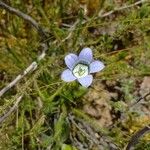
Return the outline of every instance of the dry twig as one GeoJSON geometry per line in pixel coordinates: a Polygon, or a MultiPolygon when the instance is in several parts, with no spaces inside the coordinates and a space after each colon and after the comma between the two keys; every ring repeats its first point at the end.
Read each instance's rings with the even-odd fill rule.
{"type": "Polygon", "coordinates": [[[138,99],[132,104],[128,107],[132,107],[139,103],[141,101],[146,99],[150,94],[150,92],[148,92],[148,93],[143,96],[142,96],[138,99]]]}
{"type": "Polygon", "coordinates": [[[37,61],[32,62],[23,72],[24,73],[19,74],[16,78],[5,87],[0,91],[0,97],[2,97],[4,93],[5,93],[11,88],[16,85],[19,81],[29,73],[33,71],[37,68],[38,64],[38,61],[42,60],[45,56],[47,54],[45,53],[48,48],[48,46],[44,44],[43,46],[45,46],[43,49],[43,53],[42,51],[41,55],[38,56],[37,61]]]}
{"type": "Polygon", "coordinates": [[[148,0],[140,0],[136,2],[135,3],[130,5],[124,6],[117,8],[115,8],[115,9],[103,14],[102,15],[100,11],[99,16],[101,18],[103,18],[109,16],[114,13],[118,11],[124,10],[125,9],[134,7],[145,2],[148,2],[148,0]]]}
{"type": "Polygon", "coordinates": [[[16,107],[17,108],[19,103],[22,99],[23,96],[22,95],[18,97],[15,103],[10,109],[9,111],[4,114],[4,115],[0,117],[0,123],[4,123],[3,122],[15,109],[16,111],[16,107]]]}
{"type": "Polygon", "coordinates": [[[42,37],[43,36],[45,38],[46,38],[46,34],[43,28],[30,16],[22,12],[21,11],[14,8],[8,5],[1,1],[0,2],[0,8],[2,8],[9,12],[14,14],[18,16],[28,22],[35,27],[42,37]]]}
{"type": "Polygon", "coordinates": [[[0,91],[0,96],[1,98],[4,93],[5,93],[11,88],[16,85],[19,81],[29,73],[33,71],[37,68],[38,64],[38,61],[42,60],[45,57],[46,53],[47,49],[48,51],[49,44],[47,40],[45,39],[47,38],[46,33],[44,30],[33,18],[14,8],[9,6],[3,2],[1,0],[0,2],[0,8],[2,8],[9,12],[14,14],[18,16],[28,22],[32,25],[33,25],[40,35],[43,41],[43,43],[41,44],[43,48],[42,53],[37,57],[37,61],[32,62],[23,72],[24,73],[19,74],[16,78],[0,91]]]}
{"type": "MultiPolygon", "coordinates": [[[[20,17],[34,26],[40,34],[45,41],[46,37],[46,32],[44,30],[33,18],[28,15],[27,15],[20,11],[12,7],[11,7],[3,2],[1,0],[0,2],[0,7],[8,11],[9,12],[14,14],[20,17]]],[[[29,73],[33,71],[37,68],[37,64],[39,64],[35,61],[33,62],[24,70],[22,74],[18,75],[16,78],[0,91],[0,97],[11,88],[17,83],[25,76],[29,73]]],[[[140,4],[149,1],[147,0],[141,0],[133,4],[126,6],[122,6],[124,7],[117,8],[111,11],[101,15],[100,13],[99,17],[101,18],[106,17],[117,11],[118,11],[129,8],[133,7],[140,4]]],[[[45,52],[48,48],[48,42],[44,42],[43,44],[44,46],[42,54],[37,58],[39,61],[44,58],[46,53],[45,52]]],[[[63,42],[70,38],[71,37],[74,30],[75,30],[77,23],[78,25],[78,19],[72,27],[70,27],[70,32],[66,38],[61,42],[63,42]]]]}
{"type": "Polygon", "coordinates": [[[136,145],[141,137],[145,134],[145,133],[150,132],[150,126],[148,126],[150,125],[146,126],[133,135],[128,144],[126,148],[126,150],[130,150],[133,146],[134,148],[134,145],[136,145]]]}

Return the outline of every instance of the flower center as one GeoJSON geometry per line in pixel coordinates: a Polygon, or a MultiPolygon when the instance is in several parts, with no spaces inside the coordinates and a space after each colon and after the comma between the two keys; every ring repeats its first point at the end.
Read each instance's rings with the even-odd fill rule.
{"type": "Polygon", "coordinates": [[[89,69],[87,65],[83,64],[80,64],[80,63],[76,65],[73,70],[73,73],[75,77],[80,78],[87,76],[89,72],[89,69]]]}

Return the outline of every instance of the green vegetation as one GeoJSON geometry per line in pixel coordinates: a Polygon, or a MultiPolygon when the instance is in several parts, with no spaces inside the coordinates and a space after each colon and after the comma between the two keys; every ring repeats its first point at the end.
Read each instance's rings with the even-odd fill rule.
{"type": "MultiPolygon", "coordinates": [[[[78,150],[82,149],[97,150],[114,148],[122,150],[127,145],[133,134],[150,123],[149,106],[149,97],[144,101],[133,106],[131,105],[139,98],[149,92],[150,86],[145,85],[149,80],[145,83],[145,78],[150,76],[150,3],[146,2],[133,7],[117,11],[105,17],[98,17],[98,12],[104,13],[117,8],[137,2],[133,0],[120,3],[116,1],[109,1],[101,2],[101,8],[96,5],[89,7],[89,0],[85,1],[77,0],[56,0],[52,1],[44,0],[27,0],[26,2],[19,0],[11,0],[9,5],[18,9],[34,18],[46,31],[48,35],[49,48],[44,59],[38,62],[38,68],[34,71],[26,76],[12,88],[5,93],[0,100],[0,116],[3,116],[14,104],[19,96],[23,95],[21,101],[16,109],[0,125],[0,149],[5,150],[35,150],[37,149],[42,150],[46,149],[55,150],[78,150]],[[94,81],[91,87],[87,89],[81,86],[77,82],[65,83],[61,81],[60,76],[65,67],[64,60],[65,55],[69,53],[79,53],[85,47],[89,47],[93,50],[94,58],[103,61],[106,66],[104,70],[94,75],[94,81]],[[86,10],[80,5],[85,6],[86,10]]],[[[40,46],[41,42],[40,37],[34,28],[27,22],[15,15],[10,13],[3,9],[0,10],[0,89],[9,84],[19,74],[34,61],[41,52],[40,46]]],[[[150,135],[146,133],[145,137],[141,137],[135,149],[139,150],[143,149],[148,150],[149,146],[150,135]]],[[[96,3],[100,2],[95,0],[96,3]]]]}

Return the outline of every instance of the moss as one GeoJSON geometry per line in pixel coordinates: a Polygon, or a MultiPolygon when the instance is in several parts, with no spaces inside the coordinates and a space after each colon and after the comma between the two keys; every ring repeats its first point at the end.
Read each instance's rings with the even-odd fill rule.
{"type": "MultiPolygon", "coordinates": [[[[131,8],[118,11],[107,17],[101,18],[96,16],[101,13],[97,9],[107,12],[126,3],[130,5],[133,1],[129,0],[123,3],[106,1],[102,1],[101,8],[98,8],[93,4],[90,8],[91,0],[83,1],[70,0],[40,1],[39,0],[33,1],[28,0],[25,4],[20,0],[12,0],[10,5],[30,15],[45,28],[49,38],[47,39],[50,44],[45,59],[38,63],[38,69],[24,77],[17,85],[6,93],[2,98],[0,102],[0,115],[2,115],[10,109],[19,95],[24,94],[23,98],[18,107],[5,121],[1,126],[0,133],[1,140],[0,143],[0,149],[55,149],[79,149],[90,146],[90,149],[99,149],[101,145],[103,148],[112,147],[124,148],[134,132],[138,131],[143,125],[147,125],[149,121],[143,119],[147,116],[144,109],[148,109],[148,102],[145,105],[139,104],[142,109],[134,109],[129,107],[139,96],[140,84],[145,76],[150,76],[150,29],[149,25],[150,21],[150,7],[148,3],[142,4],[131,8]],[[63,62],[65,55],[71,52],[78,53],[82,48],[88,46],[93,50],[94,58],[102,60],[106,65],[105,69],[94,77],[97,84],[93,83],[89,89],[85,89],[75,82],[71,83],[63,83],[60,79],[60,75],[65,66],[63,62]],[[91,88],[100,94],[103,89],[105,93],[109,93],[111,111],[113,124],[107,129],[98,125],[98,119],[88,115],[82,109],[85,104],[84,94],[88,92],[91,88]],[[88,137],[96,137],[101,143],[91,145],[93,139],[88,137]],[[107,81],[116,83],[110,85],[105,84],[107,81]],[[102,142],[99,133],[102,133],[104,137],[102,142]],[[75,125],[69,118],[74,117],[75,125]],[[95,84],[104,85],[101,89],[95,84]],[[88,7],[83,8],[83,5],[88,5],[88,7]],[[115,98],[112,96],[115,92],[116,96],[115,98]],[[75,22],[77,23],[72,29],[75,22]],[[79,3],[83,4],[80,7],[79,3]]],[[[41,42],[38,33],[33,29],[31,25],[18,17],[1,9],[0,12],[0,50],[0,88],[4,87],[26,68],[32,61],[36,60],[41,50],[40,46],[41,42]]],[[[149,138],[145,138],[138,143],[136,149],[149,148],[149,138]]],[[[96,108],[98,104],[91,102],[92,108],[96,108]]],[[[87,104],[91,101],[87,99],[87,104]]]]}

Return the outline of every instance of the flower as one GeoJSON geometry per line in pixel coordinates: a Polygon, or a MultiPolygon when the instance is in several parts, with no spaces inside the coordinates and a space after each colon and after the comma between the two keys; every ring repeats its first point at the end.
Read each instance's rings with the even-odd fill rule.
{"type": "Polygon", "coordinates": [[[90,48],[85,48],[80,52],[79,56],[76,55],[72,53],[68,54],[65,58],[65,62],[68,68],[69,69],[64,70],[61,75],[61,79],[66,82],[70,82],[76,80],[83,86],[85,87],[89,87],[92,83],[93,79],[93,76],[89,73],[93,73],[101,71],[105,66],[104,65],[101,61],[95,60],[93,60],[93,56],[92,51],[90,48]]]}

